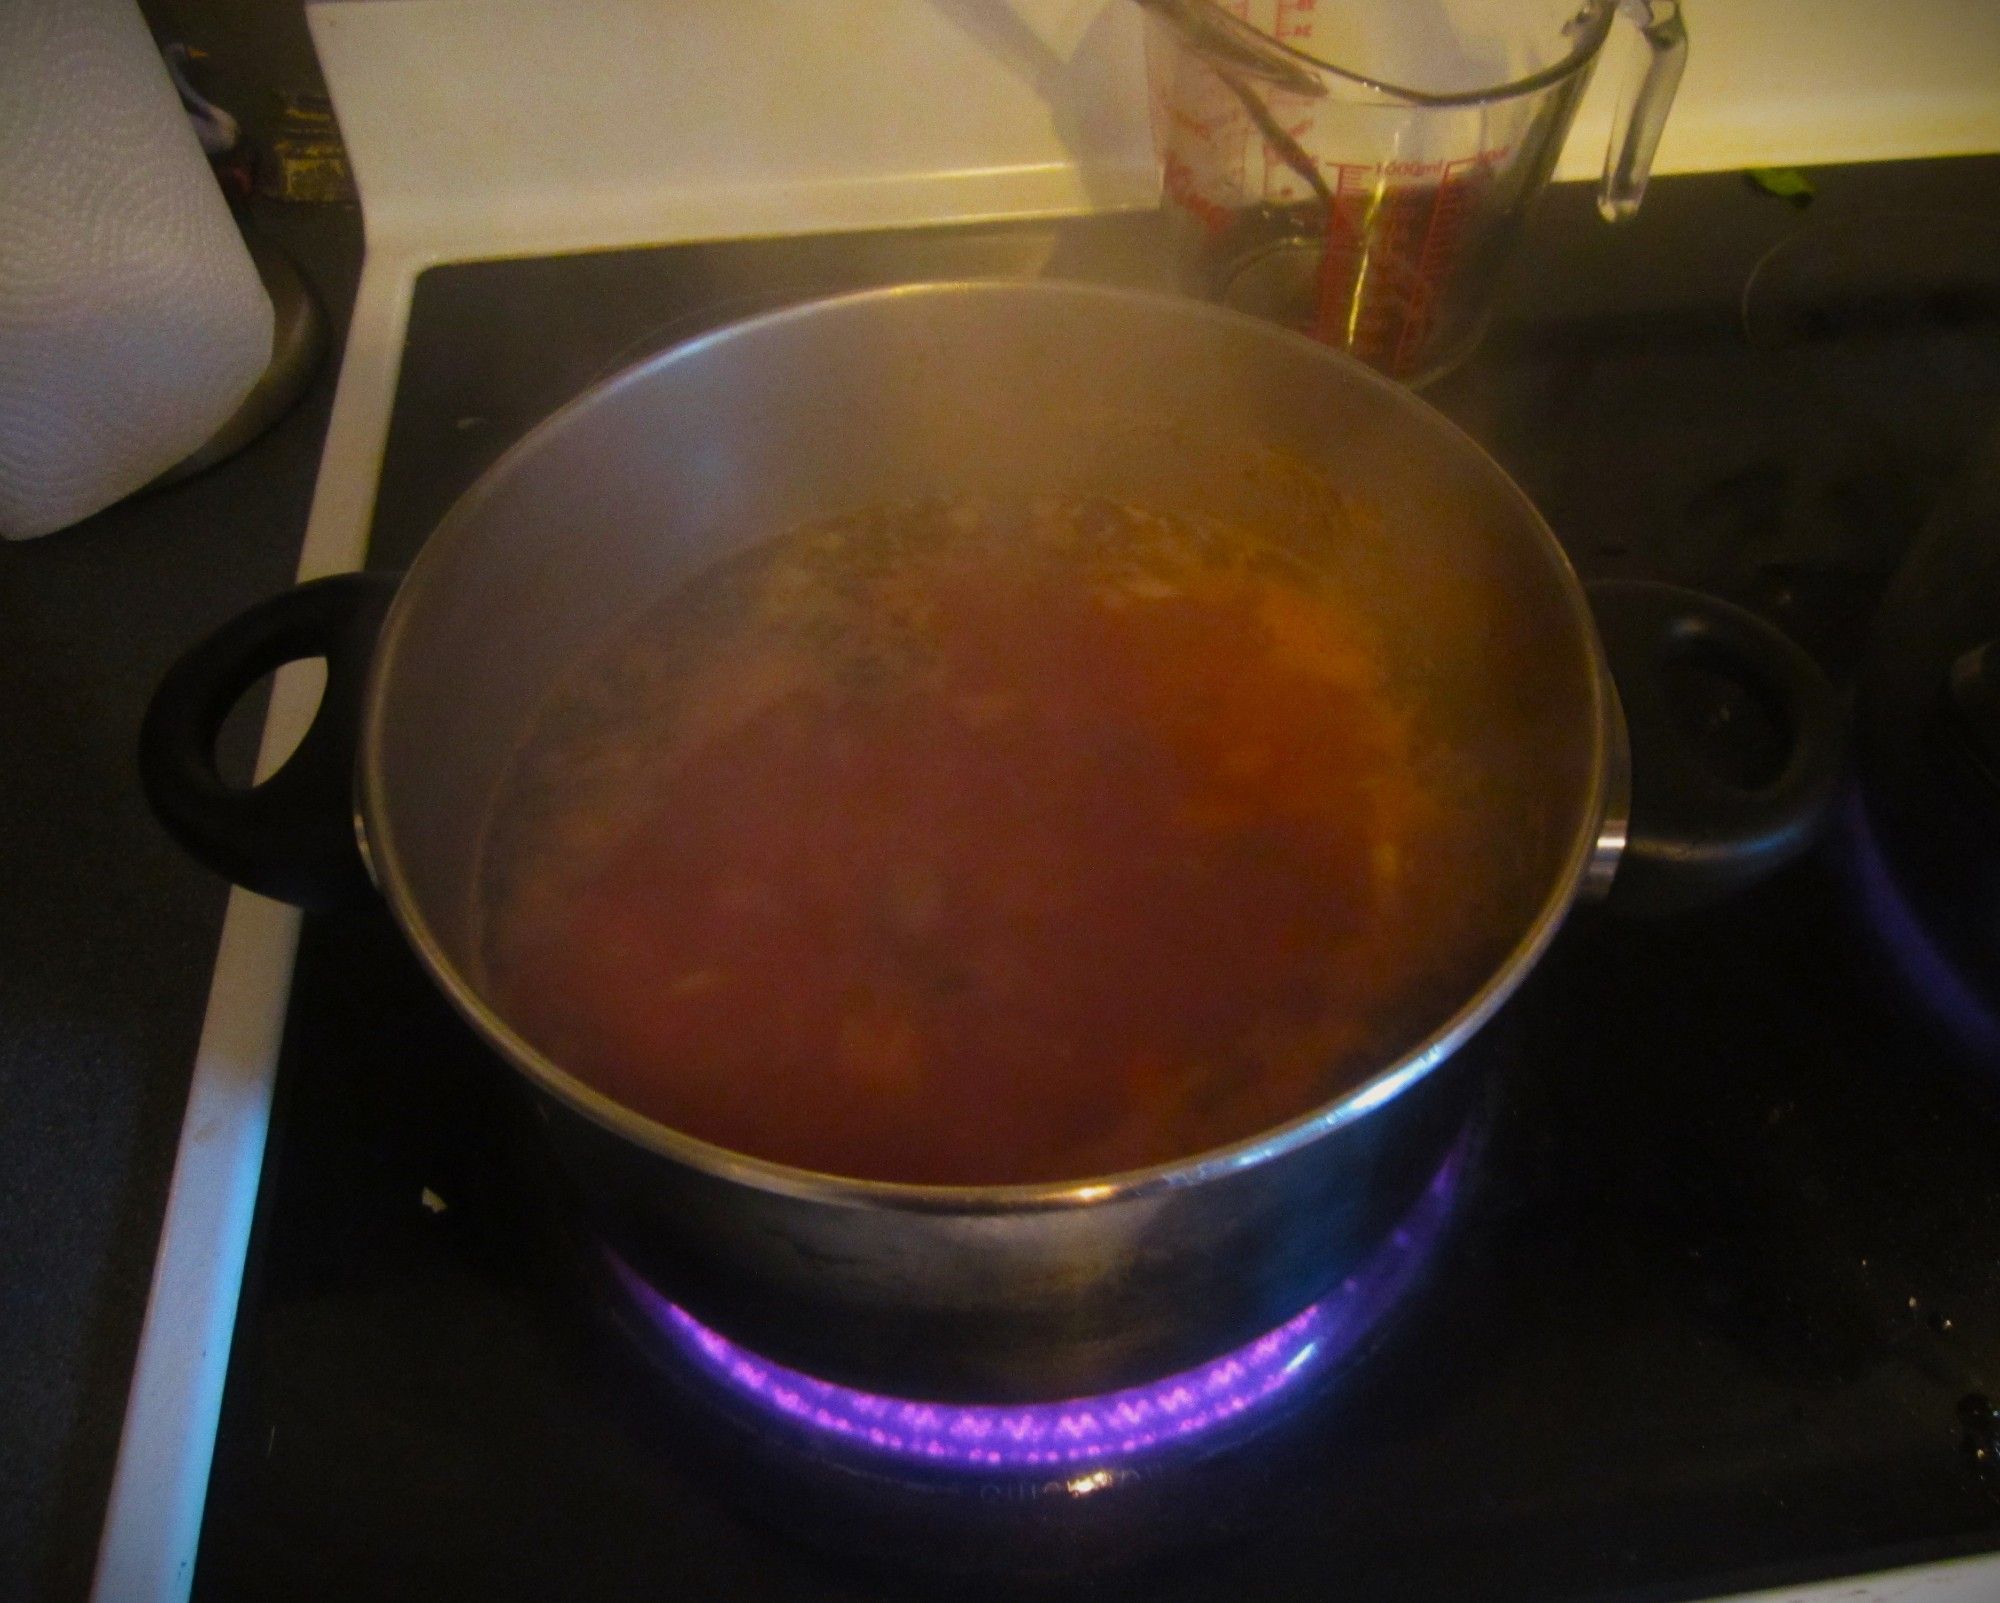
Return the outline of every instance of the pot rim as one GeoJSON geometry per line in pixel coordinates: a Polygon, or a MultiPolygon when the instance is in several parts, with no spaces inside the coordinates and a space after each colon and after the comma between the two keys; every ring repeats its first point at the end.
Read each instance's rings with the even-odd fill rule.
{"type": "Polygon", "coordinates": [[[1622,720],[1582,583],[1542,514],[1485,449],[1442,413],[1361,362],[1306,336],[1226,308],[1173,295],[1074,281],[992,279],[925,282],[870,288],[805,301],[729,323],[669,347],[591,386],[538,423],[503,453],[454,503],[414,559],[391,605],[370,666],[356,782],[356,831],[376,886],[433,982],[486,1043],[544,1093],[644,1149],[718,1178],[776,1194],[838,1206],[963,1215],[1030,1213],[1134,1200],[1260,1166],[1376,1111],[1448,1059],[1502,1006],[1540,959],[1577,896],[1603,883],[1622,843],[1622,720]],[[1223,1146],[1155,1165],[1070,1180],[964,1185],[883,1181],[802,1168],[710,1143],[632,1110],[573,1075],[515,1031],[452,962],[412,896],[388,826],[382,758],[384,707],[401,641],[430,575],[447,566],[431,554],[461,539],[494,487],[574,415],[607,395],[711,346],[847,304],[916,296],[1011,298],[1025,295],[1150,304],[1292,345],[1344,372],[1344,381],[1374,386],[1479,460],[1527,519],[1574,624],[1589,667],[1592,718],[1590,780],[1564,863],[1520,940],[1455,1011],[1423,1039],[1363,1082],[1289,1120],[1223,1146]]]}

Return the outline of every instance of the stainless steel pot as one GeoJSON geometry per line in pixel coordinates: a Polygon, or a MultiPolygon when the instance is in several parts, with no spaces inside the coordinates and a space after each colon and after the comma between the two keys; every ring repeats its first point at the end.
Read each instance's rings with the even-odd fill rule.
{"type": "Polygon", "coordinates": [[[576,400],[523,439],[457,503],[402,580],[360,575],[306,586],[229,624],[167,675],[145,725],[141,768],[160,817],[192,851],[250,888],[320,905],[365,884],[354,850],[356,816],[374,881],[434,980],[533,1093],[551,1144],[618,1253],[700,1317],[773,1356],[829,1378],[930,1396],[1004,1400],[1097,1392],[1170,1371],[1262,1333],[1335,1284],[1394,1226],[1457,1141],[1480,1076],[1467,1043],[1532,969],[1576,900],[1604,886],[1623,851],[1619,894],[1654,906],[1711,896],[1799,851],[1831,793],[1837,744],[1830,692],[1802,653],[1748,614],[1687,592],[1628,585],[1599,597],[1604,634],[1556,540],[1528,500],[1475,444],[1414,395],[1311,340],[1193,302],[1079,285],[994,282],[887,289],[794,307],[712,333],[646,361],[576,400]],[[525,1041],[479,991],[472,893],[481,821],[514,742],[557,675],[638,610],[722,555],[809,517],[898,498],[964,492],[1081,493],[1327,534],[1321,554],[1358,580],[1431,718],[1491,776],[1487,799],[1520,864],[1499,962],[1424,1039],[1353,1091],[1255,1139],[1146,1171],[1019,1187],[896,1186],[795,1170],[701,1143],[608,1101],[525,1041]],[[1734,676],[1783,712],[1792,755],[1769,784],[1729,785],[1697,760],[1664,688],[1663,664],[1688,659],[1734,676]],[[332,665],[320,717],[287,768],[253,791],[230,790],[213,772],[213,732],[237,694],[280,661],[323,653],[332,665]],[[1626,670],[1642,792],[1627,808],[1627,729],[1608,659],[1626,670]]]}

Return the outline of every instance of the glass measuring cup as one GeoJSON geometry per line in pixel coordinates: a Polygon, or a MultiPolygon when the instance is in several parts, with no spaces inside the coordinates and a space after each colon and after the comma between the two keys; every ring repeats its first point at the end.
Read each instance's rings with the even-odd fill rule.
{"type": "Polygon", "coordinates": [[[1299,327],[1402,380],[1420,384],[1464,358],[1482,335],[1500,271],[1534,200],[1547,182],[1604,42],[1621,10],[1637,24],[1646,46],[1643,63],[1623,86],[1597,202],[1612,222],[1636,212],[1688,49],[1677,0],[1180,0],[1148,6],[1147,65],[1167,210],[1191,290],[1299,327]],[[1260,67],[1254,56],[1217,50],[1184,22],[1189,7],[1213,4],[1279,46],[1284,69],[1260,67]]]}

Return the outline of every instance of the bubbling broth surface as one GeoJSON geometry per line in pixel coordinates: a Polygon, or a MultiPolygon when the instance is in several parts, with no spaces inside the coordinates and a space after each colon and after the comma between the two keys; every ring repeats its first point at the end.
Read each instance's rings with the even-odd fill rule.
{"type": "Polygon", "coordinates": [[[567,1071],[625,1105],[691,1135],[752,1155],[847,1176],[956,1185],[1076,1179],[1190,1156],[1304,1114],[1434,1028],[1497,959],[1491,919],[1474,910],[1480,851],[1469,787],[1397,689],[1380,638],[1332,580],[1293,551],[1240,530],[1090,500],[888,506],[806,526],[708,571],[573,670],[544,707],[499,791],[482,851],[484,988],[510,1023],[567,1071]]]}

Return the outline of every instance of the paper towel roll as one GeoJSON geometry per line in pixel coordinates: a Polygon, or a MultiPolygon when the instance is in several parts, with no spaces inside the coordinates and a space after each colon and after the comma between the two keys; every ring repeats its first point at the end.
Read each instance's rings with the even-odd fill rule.
{"type": "Polygon", "coordinates": [[[232,413],[266,365],[272,342],[273,309],[133,0],[0,0],[0,535],[21,539],[64,527],[132,492],[203,443],[232,413]]]}

